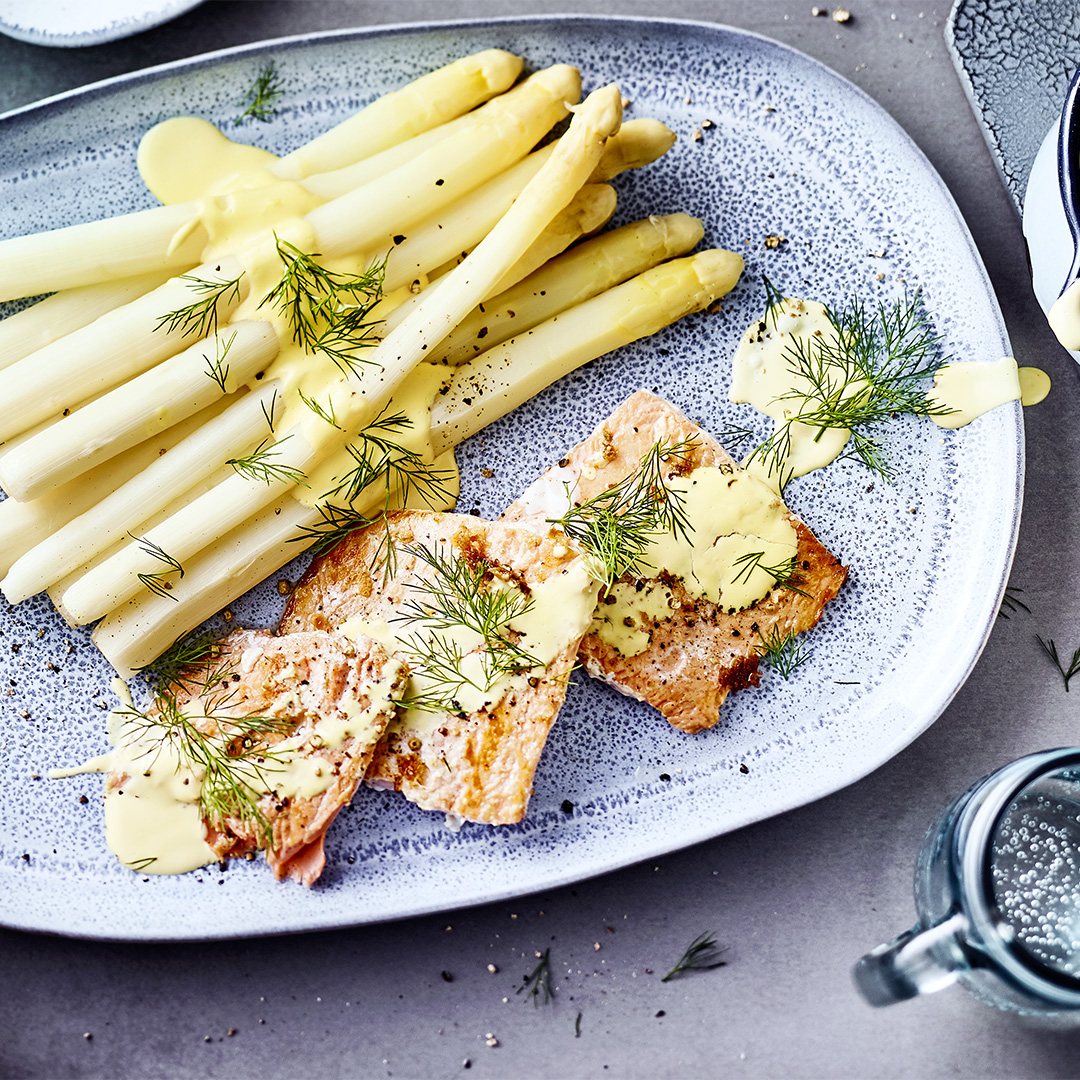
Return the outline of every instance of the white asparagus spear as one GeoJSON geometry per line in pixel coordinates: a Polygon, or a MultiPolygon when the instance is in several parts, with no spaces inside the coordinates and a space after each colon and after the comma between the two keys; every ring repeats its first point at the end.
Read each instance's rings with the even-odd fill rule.
{"type": "Polygon", "coordinates": [[[10,496],[27,501],[79,475],[195,413],[251,381],[272,361],[280,349],[274,328],[264,321],[243,321],[232,324],[95,400],[4,455],[0,462],[0,485],[10,496]]]}
{"type": "Polygon", "coordinates": [[[148,274],[85,286],[52,295],[0,321],[0,368],[4,368],[66,335],[89,324],[102,315],[135,299],[164,283],[170,275],[166,270],[153,274],[148,274]]]}
{"type": "MultiPolygon", "coordinates": [[[[144,371],[185,348],[193,340],[178,328],[158,327],[164,315],[188,306],[201,295],[184,278],[174,278],[125,306],[107,313],[92,323],[0,370],[0,443],[144,371]]],[[[231,259],[201,269],[207,280],[228,281],[242,274],[242,266],[231,259]]],[[[223,323],[237,302],[246,295],[246,280],[241,276],[235,300],[231,291],[218,300],[217,319],[223,323]]]]}
{"type": "MultiPolygon", "coordinates": [[[[621,97],[615,85],[594,92],[577,110],[565,136],[513,206],[478,247],[446,280],[448,284],[417,310],[370,353],[371,365],[382,364],[378,374],[366,376],[375,386],[356,383],[358,392],[347,400],[338,420],[342,433],[338,445],[374,416],[433,347],[500,279],[586,181],[601,157],[605,140],[618,129],[621,118],[621,97]]],[[[167,552],[170,559],[182,563],[287,490],[288,481],[277,473],[261,486],[243,476],[234,476],[206,494],[77,581],[64,594],[61,605],[69,621],[79,624],[95,620],[139,592],[145,577],[161,571],[163,560],[154,552],[167,552]]],[[[318,455],[298,429],[275,445],[276,464],[305,473],[318,455]]],[[[548,82],[535,76],[546,91],[548,82]]],[[[320,453],[332,452],[330,443],[320,453]]]]}
{"type": "MultiPolygon", "coordinates": [[[[729,252],[705,252],[658,268],[670,286],[657,289],[657,272],[645,294],[665,305],[663,312],[644,313],[638,306],[643,297],[629,282],[619,287],[623,301],[613,311],[602,295],[587,302],[587,318],[575,320],[561,316],[548,320],[523,337],[498,347],[507,373],[491,378],[491,358],[484,354],[457,369],[448,393],[438,396],[432,412],[432,445],[445,450],[479,431],[482,423],[489,422],[577,365],[600,356],[611,339],[611,327],[599,318],[627,318],[628,326],[642,334],[651,333],[690,311],[703,309],[729,289],[737,278],[743,259],[729,252]],[[518,346],[527,350],[520,360],[511,355],[518,346]],[[524,380],[526,385],[517,389],[515,380],[524,380]],[[482,395],[478,409],[473,394],[482,395]]],[[[320,513],[288,495],[190,561],[185,579],[177,584],[169,601],[153,595],[145,595],[108,614],[95,629],[93,640],[116,669],[125,677],[150,664],[175,641],[297,555],[297,536],[320,525],[320,513]]],[[[378,512],[386,496],[380,491],[366,507],[359,499],[355,508],[361,513],[378,512]]],[[[625,341],[629,329],[615,331],[625,341]]]]}
{"type": "MultiPolygon", "coordinates": [[[[80,477],[28,503],[11,498],[0,501],[0,575],[5,575],[18,559],[141,473],[223,410],[227,403],[222,401],[112,460],[86,477],[80,477]]],[[[40,591],[43,585],[26,595],[40,591]]]]}
{"type": "Polygon", "coordinates": [[[520,74],[523,64],[522,58],[500,49],[488,49],[462,58],[413,80],[400,89],[382,96],[360,111],[302,147],[283,157],[270,170],[283,179],[297,179],[343,167],[364,157],[368,157],[451,120],[510,87],[520,74]]]}
{"type": "Polygon", "coordinates": [[[526,156],[539,139],[567,114],[567,104],[577,101],[580,94],[580,74],[569,65],[556,65],[530,76],[526,81],[477,111],[477,124],[448,137],[403,166],[309,212],[305,217],[315,234],[318,251],[329,257],[387,246],[391,236],[410,227],[484,183],[526,156]]]}
{"type": "MultiPolygon", "coordinates": [[[[194,201],[0,241],[0,300],[97,283],[104,280],[166,270],[181,271],[202,262],[202,251],[207,241],[206,230],[197,225],[202,202],[194,201]]],[[[453,63],[379,99],[327,133],[274,163],[269,170],[283,180],[297,180],[310,174],[340,168],[462,114],[510,86],[520,71],[521,59],[499,50],[489,50],[453,63]]]]}
{"type": "Polygon", "coordinates": [[[543,321],[643,272],[653,265],[690,251],[702,238],[704,231],[701,221],[681,213],[638,221],[583,242],[572,250],[540,264],[538,269],[477,307],[441,343],[438,356],[446,363],[455,366],[529,329],[543,321]]]}
{"type": "Polygon", "coordinates": [[[343,428],[360,427],[390,398],[417,363],[426,358],[458,322],[491,291],[536,240],[542,231],[588,180],[602,154],[605,142],[618,129],[621,121],[621,96],[617,87],[612,85],[594,91],[575,111],[569,129],[512,206],[467,258],[446,277],[441,287],[432,293],[372,351],[370,359],[382,368],[370,381],[376,384],[350,401],[349,410],[342,418],[343,428]]]}
{"type": "Polygon", "coordinates": [[[205,547],[297,485],[296,474],[304,474],[316,460],[318,451],[309,444],[299,425],[261,451],[254,472],[237,472],[189,503],[179,513],[126,545],[117,554],[74,583],[64,594],[60,606],[68,622],[77,625],[93,622],[144,588],[144,578],[166,572],[173,561],[181,566],[205,547]],[[176,526],[176,518],[182,518],[183,529],[176,526]]]}
{"type": "Polygon", "coordinates": [[[20,524],[41,519],[45,528],[35,527],[34,540],[16,553],[0,586],[9,602],[18,603],[50,586],[140,528],[172,499],[202,483],[229,458],[246,456],[267,434],[269,412],[273,407],[277,384],[269,384],[243,396],[215,415],[212,409],[171,429],[127,467],[125,459],[143,449],[139,447],[80,481],[64,485],[72,501],[55,508],[52,493],[26,505],[9,499],[0,504],[0,552],[16,541],[15,532],[20,524]],[[98,471],[107,473],[109,487],[99,484],[98,471]],[[79,484],[93,494],[87,498],[78,498],[79,484]]]}
{"type": "Polygon", "coordinates": [[[457,369],[446,391],[436,399],[432,414],[432,439],[435,452],[439,454],[536,395],[546,386],[594,357],[651,334],[688,313],[702,309],[732,289],[743,269],[743,259],[730,251],[713,249],[657,266],[550,319],[533,330],[485,352],[457,369]]]}

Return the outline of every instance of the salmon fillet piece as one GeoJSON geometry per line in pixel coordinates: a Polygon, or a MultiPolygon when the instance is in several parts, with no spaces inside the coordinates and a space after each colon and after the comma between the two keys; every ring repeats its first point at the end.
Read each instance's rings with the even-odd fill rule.
{"type": "MultiPolygon", "coordinates": [[[[283,632],[313,629],[352,633],[351,626],[401,628],[403,611],[422,599],[438,575],[416,552],[423,548],[483,569],[485,577],[513,583],[522,595],[538,597],[540,589],[565,578],[574,594],[561,612],[557,634],[549,639],[547,665],[512,677],[505,697],[472,709],[439,710],[403,708],[379,744],[365,780],[372,786],[396,789],[420,807],[487,824],[510,824],[522,820],[532,791],[533,779],[547,736],[563,702],[580,640],[592,616],[594,586],[584,562],[558,530],[541,531],[454,514],[404,511],[354,533],[315,562],[291,594],[281,626],[283,632]],[[389,537],[398,554],[386,573],[377,569],[381,551],[389,537]]],[[[398,653],[409,665],[416,665],[415,656],[398,653]]]]}
{"type": "MultiPolygon", "coordinates": [[[[687,592],[682,580],[662,576],[642,578],[625,575],[619,581],[632,583],[645,596],[661,584],[673,595],[673,610],[660,618],[643,607],[636,615],[648,633],[648,645],[639,654],[627,655],[592,631],[585,635],[578,654],[586,669],[624,694],[653,705],[678,729],[691,734],[718,724],[721,706],[730,692],[758,685],[763,642],[810,629],[820,619],[825,603],[834,598],[847,577],[847,570],[814,536],[807,526],[785,508],[787,518],[796,531],[795,583],[803,594],[778,586],[750,607],[733,612],[687,592]]],[[[568,488],[574,504],[579,506],[632,474],[657,443],[672,445],[692,439],[695,444],[680,464],[680,473],[708,465],[733,473],[742,471],[717,441],[662,398],[641,390],[630,397],[562,460],[538,479],[505,511],[502,520],[539,523],[566,513],[568,488]]]]}
{"type": "MultiPolygon", "coordinates": [[[[249,813],[206,821],[207,842],[219,858],[248,855],[261,847],[278,880],[287,877],[311,886],[325,867],[324,839],[327,829],[357,789],[406,683],[404,667],[370,639],[351,640],[318,631],[276,636],[266,631],[236,631],[221,642],[208,664],[188,670],[172,683],[171,699],[205,735],[231,739],[223,752],[235,761],[241,756],[259,766],[259,773],[244,773],[251,778],[249,813]],[[290,758],[303,760],[305,774],[315,774],[308,791],[283,791],[280,786],[287,783],[286,750],[290,758]],[[244,736],[232,721],[256,718],[256,727],[244,736]]],[[[109,776],[108,784],[122,787],[124,776],[109,776]]],[[[160,716],[161,708],[154,708],[147,716],[160,716]]]]}

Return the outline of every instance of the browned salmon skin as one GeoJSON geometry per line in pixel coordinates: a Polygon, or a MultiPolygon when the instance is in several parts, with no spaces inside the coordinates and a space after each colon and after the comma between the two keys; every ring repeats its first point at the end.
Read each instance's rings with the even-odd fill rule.
{"type": "MultiPolygon", "coordinates": [[[[800,592],[778,587],[752,606],[732,613],[707,600],[690,596],[679,580],[664,580],[678,604],[666,618],[648,618],[649,644],[642,652],[628,657],[594,633],[585,635],[578,655],[587,670],[625,694],[653,705],[676,727],[691,734],[717,724],[721,706],[730,692],[759,684],[758,668],[765,641],[808,630],[820,619],[825,603],[834,598],[847,576],[847,569],[821,545],[803,522],[786,511],[797,535],[796,571],[800,592]]],[[[687,458],[680,460],[680,471],[707,466],[736,471],[739,467],[716,440],[663,399],[642,390],[625,401],[585,440],[529,487],[505,512],[502,520],[542,522],[565,512],[567,489],[578,506],[632,474],[655,445],[694,442],[687,458]]],[[[646,590],[656,578],[637,578],[637,587],[646,590]]],[[[619,580],[635,581],[629,574],[619,580]]]]}
{"type": "Polygon", "coordinates": [[[424,809],[442,811],[476,823],[505,824],[522,820],[531,794],[534,774],[549,732],[561,706],[591,603],[591,586],[579,558],[558,529],[540,530],[453,514],[404,511],[352,534],[315,562],[290,596],[281,627],[286,633],[304,629],[336,630],[358,620],[360,625],[391,625],[431,579],[431,568],[413,553],[419,549],[448,551],[455,558],[473,560],[531,593],[575,567],[582,572],[582,616],[574,631],[568,618],[565,636],[547,667],[518,680],[504,698],[469,712],[404,710],[380,742],[366,779],[374,787],[393,787],[424,809]],[[388,540],[398,552],[391,565],[381,560],[388,540]]]}

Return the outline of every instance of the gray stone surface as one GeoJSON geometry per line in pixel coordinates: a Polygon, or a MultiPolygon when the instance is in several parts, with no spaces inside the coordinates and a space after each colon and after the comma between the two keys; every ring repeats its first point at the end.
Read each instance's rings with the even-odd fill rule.
{"type": "MultiPolygon", "coordinates": [[[[1080,715],[1034,639],[1037,632],[1071,650],[1080,640],[1080,579],[1077,411],[1080,399],[1076,367],[1052,339],[1029,288],[1020,226],[944,47],[945,4],[850,0],[851,23],[811,17],[809,0],[637,3],[574,4],[574,10],[685,17],[743,26],[800,48],[854,81],[897,117],[939,170],[967,219],[998,293],[1018,359],[1047,369],[1055,385],[1049,400],[1027,413],[1028,465],[1024,516],[1012,580],[1031,609],[998,623],[972,676],[937,723],[909,748],[860,783],[800,810],[667,857],[547,894],[408,922],[296,937],[170,946],[93,943],[0,931],[0,1075],[15,1077],[461,1076],[492,1077],[604,1076],[891,1077],[1070,1077],[1080,1073],[1080,1036],[1034,1030],[953,990],[877,1013],[855,997],[848,971],[859,954],[912,922],[911,866],[924,829],[941,805],[982,773],[1028,751],[1080,742],[1080,715]],[[693,936],[712,929],[727,946],[726,967],[663,984],[659,978],[693,936]],[[557,998],[538,1009],[514,993],[538,952],[550,947],[557,998]]],[[[223,46],[312,30],[435,18],[566,10],[566,2],[311,2],[210,3],[137,38],[79,51],[48,50],[0,38],[0,110],[114,74],[223,46]]]]}

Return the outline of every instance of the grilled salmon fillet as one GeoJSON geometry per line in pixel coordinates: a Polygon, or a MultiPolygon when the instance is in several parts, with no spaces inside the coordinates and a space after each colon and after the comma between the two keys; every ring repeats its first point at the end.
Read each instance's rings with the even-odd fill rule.
{"type": "MultiPolygon", "coordinates": [[[[232,765],[231,776],[248,782],[246,812],[206,820],[207,842],[219,858],[245,855],[262,847],[275,876],[312,885],[325,866],[324,835],[338,813],[351,800],[371,760],[377,742],[393,715],[406,680],[404,667],[369,638],[348,639],[318,631],[279,635],[246,629],[224,639],[209,662],[181,674],[172,684],[167,706],[159,703],[147,716],[161,723],[164,708],[180,710],[207,737],[218,742],[217,759],[232,765]]],[[[106,786],[122,788],[128,777],[111,773],[106,786]]]]}
{"type": "MultiPolygon", "coordinates": [[[[291,594],[281,626],[283,632],[315,629],[373,633],[417,672],[428,662],[409,651],[418,645],[383,635],[410,634],[408,613],[430,606],[430,589],[440,587],[441,575],[430,563],[434,554],[447,566],[470,567],[479,594],[496,587],[529,602],[539,614],[558,595],[557,618],[547,635],[530,630],[503,632],[521,648],[546,663],[510,674],[505,694],[467,706],[458,700],[447,709],[407,702],[379,744],[365,780],[374,787],[393,787],[420,807],[491,825],[521,821],[531,794],[534,774],[549,732],[563,702],[580,640],[590,621],[596,589],[583,561],[558,530],[543,531],[453,514],[404,511],[352,534],[315,562],[291,594]],[[397,555],[391,563],[380,562],[389,540],[397,555]]],[[[482,645],[470,652],[474,658],[485,650],[482,645]]]]}
{"type": "MultiPolygon", "coordinates": [[[[623,576],[619,581],[633,584],[643,598],[635,620],[648,635],[647,646],[631,656],[602,639],[595,626],[583,639],[578,655],[587,670],[623,693],[654,706],[677,728],[692,734],[719,722],[720,708],[730,692],[759,684],[758,665],[766,643],[809,629],[820,619],[825,603],[834,598],[847,576],[847,569],[819,543],[806,525],[784,508],[798,541],[793,566],[797,591],[777,586],[750,607],[733,612],[687,591],[683,582],[659,571],[656,577],[623,576]],[[660,588],[671,594],[670,607],[662,614],[644,600],[660,588]]],[[[665,400],[642,390],[629,398],[582,443],[536,481],[504,512],[503,521],[536,522],[543,528],[547,518],[560,518],[567,510],[567,493],[577,507],[632,474],[654,447],[691,441],[693,447],[678,461],[681,475],[708,465],[734,474],[741,469],[715,440],[665,400]]],[[[603,611],[604,588],[598,610],[603,611]]]]}

